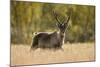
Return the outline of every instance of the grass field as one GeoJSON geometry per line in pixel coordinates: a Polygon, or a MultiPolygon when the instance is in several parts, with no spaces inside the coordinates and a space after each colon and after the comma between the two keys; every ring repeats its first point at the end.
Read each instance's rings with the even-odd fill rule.
{"type": "Polygon", "coordinates": [[[55,51],[51,50],[46,50],[38,49],[34,51],[31,51],[30,53],[30,45],[12,45],[11,43],[11,66],[20,65],[28,65],[37,64],[41,64],[56,63],[70,62],[74,62],[87,61],[94,61],[95,59],[95,44],[93,43],[78,43],[74,44],[67,44],[63,45],[63,50],[64,48],[63,52],[62,50],[55,51]]]}

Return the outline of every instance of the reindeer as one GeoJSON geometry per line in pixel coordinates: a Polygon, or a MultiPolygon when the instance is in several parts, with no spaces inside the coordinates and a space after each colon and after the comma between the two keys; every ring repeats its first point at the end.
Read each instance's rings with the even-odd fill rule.
{"type": "Polygon", "coordinates": [[[67,19],[65,19],[61,22],[62,21],[59,21],[58,15],[54,12],[53,11],[54,18],[55,18],[57,22],[57,26],[59,30],[58,32],[56,31],[55,31],[51,33],[50,34],[45,32],[34,35],[36,36],[33,38],[33,42],[31,46],[31,49],[35,49],[39,48],[46,49],[62,49],[62,46],[64,43],[65,32],[68,26],[68,21],[69,23],[70,16],[67,17],[67,19]]]}

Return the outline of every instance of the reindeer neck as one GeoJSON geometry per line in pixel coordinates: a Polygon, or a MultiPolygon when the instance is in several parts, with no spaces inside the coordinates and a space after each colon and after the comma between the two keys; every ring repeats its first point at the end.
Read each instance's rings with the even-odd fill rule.
{"type": "Polygon", "coordinates": [[[59,36],[62,38],[64,38],[65,34],[66,33],[59,32],[59,36]]]}
{"type": "Polygon", "coordinates": [[[62,45],[63,45],[64,41],[65,33],[59,32],[59,39],[62,45]]]}

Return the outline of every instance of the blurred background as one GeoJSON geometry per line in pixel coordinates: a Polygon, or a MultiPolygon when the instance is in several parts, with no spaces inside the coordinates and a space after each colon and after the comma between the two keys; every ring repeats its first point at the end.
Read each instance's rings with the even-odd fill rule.
{"type": "Polygon", "coordinates": [[[58,29],[56,25],[57,21],[56,21],[52,12],[53,10],[59,14],[59,18],[62,22],[63,18],[64,18],[70,15],[71,16],[68,29],[67,30],[65,34],[66,34],[65,39],[65,43],[69,42],[70,43],[87,42],[94,42],[95,40],[95,6],[81,5],[67,4],[47,3],[33,2],[17,1],[11,1],[11,7],[10,5],[11,9],[11,44],[27,44],[31,45],[32,39],[34,35],[32,34],[35,32],[52,32],[58,29]]]}

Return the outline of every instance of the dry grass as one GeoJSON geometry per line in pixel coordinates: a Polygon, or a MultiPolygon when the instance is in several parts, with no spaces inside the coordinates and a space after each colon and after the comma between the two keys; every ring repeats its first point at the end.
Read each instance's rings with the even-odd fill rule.
{"type": "Polygon", "coordinates": [[[60,50],[56,51],[50,50],[46,50],[38,49],[34,51],[31,51],[30,53],[30,46],[26,45],[11,45],[11,65],[28,65],[37,64],[41,64],[56,63],[71,62],[86,61],[94,61],[95,59],[95,50],[94,43],[84,43],[82,44],[79,43],[75,44],[65,44],[63,47],[64,51],[60,50]]]}

